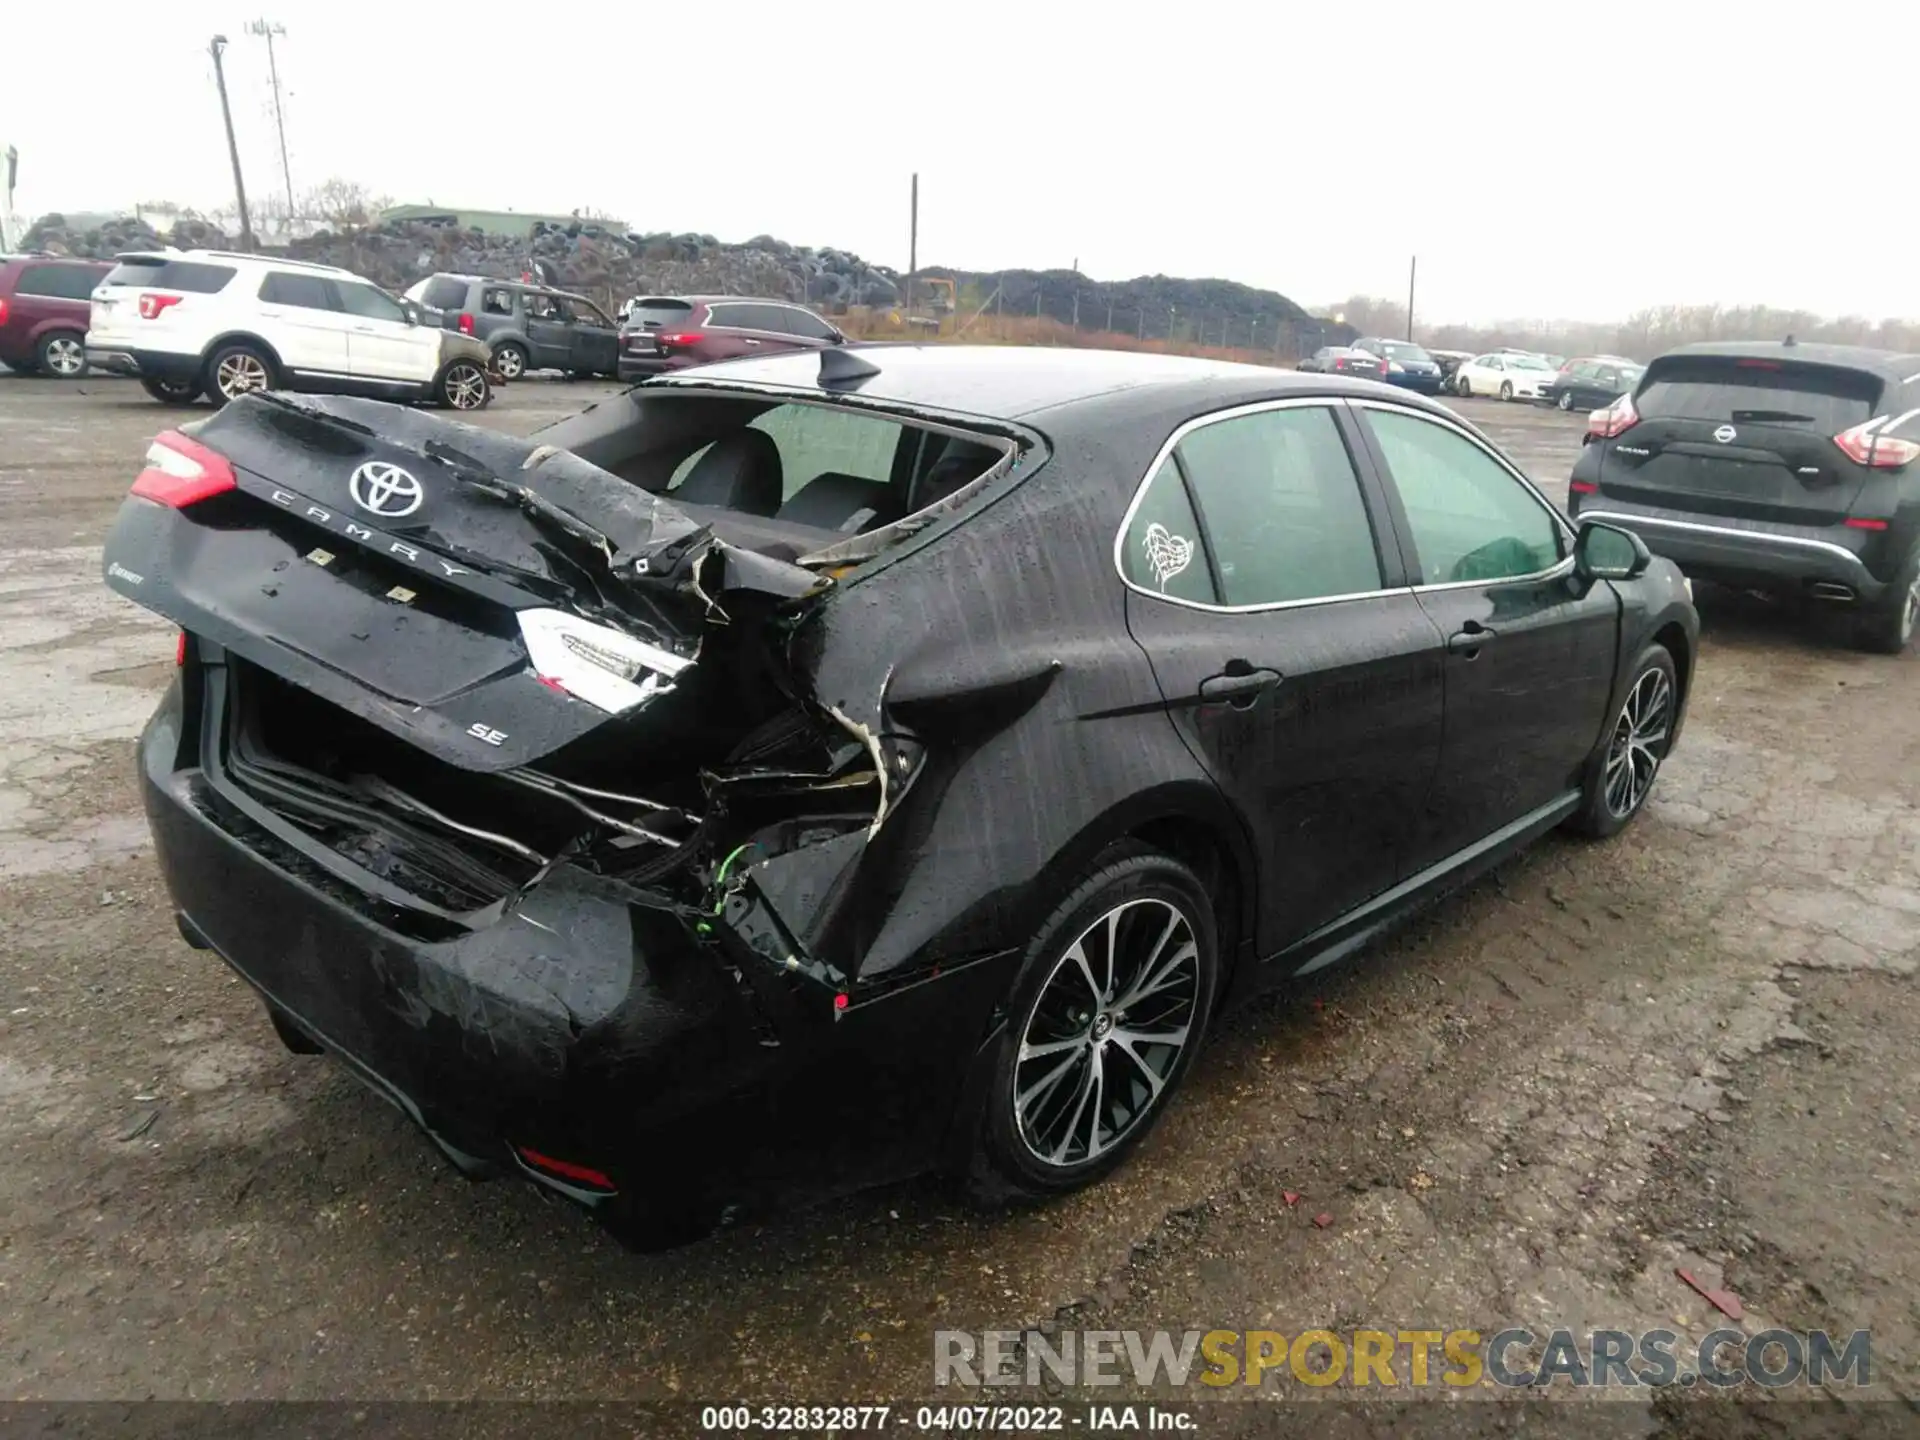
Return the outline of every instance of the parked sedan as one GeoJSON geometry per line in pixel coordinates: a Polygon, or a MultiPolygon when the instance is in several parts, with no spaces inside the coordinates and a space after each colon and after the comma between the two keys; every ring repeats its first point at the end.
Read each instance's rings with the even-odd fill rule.
{"type": "Polygon", "coordinates": [[[643,297],[630,301],[621,325],[618,370],[620,379],[639,379],[698,364],[792,350],[816,350],[845,343],[845,337],[836,327],[806,308],[789,302],[735,297],[643,297]]]}
{"type": "Polygon", "coordinates": [[[1386,373],[1381,377],[1389,384],[1429,395],[1440,394],[1443,373],[1441,367],[1425,349],[1411,342],[1376,338],[1365,338],[1354,341],[1354,348],[1377,357],[1386,363],[1386,373]]]}
{"type": "Polygon", "coordinates": [[[1324,374],[1345,374],[1384,379],[1388,372],[1387,362],[1382,358],[1367,352],[1346,347],[1324,347],[1300,362],[1296,368],[1301,372],[1324,374]]]}
{"type": "Polygon", "coordinates": [[[1542,391],[1541,397],[1564,411],[1597,409],[1609,405],[1636,386],[1644,374],[1644,368],[1637,363],[1617,357],[1589,357],[1569,361],[1542,391]]]}
{"type": "Polygon", "coordinates": [[[1318,970],[1556,825],[1603,837],[1634,819],[1682,727],[1698,625],[1681,575],[1620,529],[1572,526],[1504,454],[1442,407],[1375,383],[1153,354],[895,345],[746,360],[652,380],[524,440],[373,402],[263,394],[156,442],[104,546],[108,584],[184,628],[179,670],[137,750],[157,857],[186,943],[213,951],[254,987],[289,1048],[330,1054],[415,1121],[466,1174],[518,1173],[650,1244],[700,1231],[724,1203],[850,1187],[941,1165],[987,1202],[1073,1191],[1120,1165],[1178,1091],[1224,1002],[1318,970]]]}
{"type": "Polygon", "coordinates": [[[1557,374],[1545,360],[1531,354],[1493,353],[1479,356],[1460,366],[1453,378],[1453,392],[1460,396],[1484,395],[1495,396],[1505,401],[1540,399],[1557,374]]]}

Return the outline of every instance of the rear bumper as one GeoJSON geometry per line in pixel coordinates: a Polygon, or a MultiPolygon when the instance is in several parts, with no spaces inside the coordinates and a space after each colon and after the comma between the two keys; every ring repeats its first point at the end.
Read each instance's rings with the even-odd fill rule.
{"type": "Polygon", "coordinates": [[[1626,504],[1603,496],[1579,497],[1573,512],[1578,518],[1602,521],[1637,533],[1653,552],[1673,560],[1688,575],[1742,588],[1805,594],[1828,600],[1852,600],[1869,607],[1881,599],[1888,587],[1873,575],[1864,556],[1842,540],[1850,533],[1836,526],[1826,536],[1805,527],[1766,526],[1760,522],[1711,519],[1626,504]]]}
{"type": "Polygon", "coordinates": [[[623,352],[618,357],[616,368],[618,378],[623,381],[638,380],[665,373],[676,367],[675,362],[665,356],[641,356],[629,355],[623,352]]]}
{"type": "Polygon", "coordinates": [[[1428,376],[1424,375],[1390,374],[1383,378],[1385,382],[1398,388],[1408,389],[1426,395],[1437,395],[1441,393],[1443,381],[1441,376],[1437,375],[1428,376]]]}
{"type": "Polygon", "coordinates": [[[97,342],[90,335],[85,347],[85,357],[89,366],[105,373],[190,383],[199,379],[202,366],[200,356],[120,346],[109,342],[97,342]]]}

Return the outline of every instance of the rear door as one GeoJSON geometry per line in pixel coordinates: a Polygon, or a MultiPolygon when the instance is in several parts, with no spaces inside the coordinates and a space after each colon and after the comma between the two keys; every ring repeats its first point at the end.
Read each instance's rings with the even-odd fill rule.
{"type": "Polygon", "coordinates": [[[1257,941],[1261,955],[1271,955],[1394,884],[1407,832],[1434,774],[1442,733],[1442,673],[1438,632],[1407,588],[1378,491],[1354,463],[1351,418],[1337,401],[1275,402],[1194,422],[1181,432],[1130,508],[1119,544],[1130,630],[1149,656],[1173,725],[1249,828],[1262,869],[1257,941]]]}
{"type": "Polygon", "coordinates": [[[259,316],[268,321],[267,334],[287,368],[305,375],[339,377],[351,374],[348,346],[349,316],[342,310],[333,282],[325,276],[295,271],[270,270],[262,277],[257,294],[259,316]]]}
{"type": "Polygon", "coordinates": [[[30,345],[49,329],[64,329],[84,335],[90,320],[89,300],[101,273],[98,268],[72,262],[26,262],[19,271],[9,309],[8,330],[26,337],[30,345]]]}
{"type": "Polygon", "coordinates": [[[820,349],[838,343],[838,333],[823,320],[809,311],[797,306],[774,307],[789,336],[787,343],[797,348],[820,349]]]}
{"type": "Polygon", "coordinates": [[[1549,502],[1520,474],[1462,427],[1426,412],[1369,401],[1356,403],[1389,484],[1388,496],[1412,549],[1407,558],[1419,603],[1445,638],[1445,735],[1439,770],[1408,851],[1403,878],[1439,862],[1550,805],[1575,788],[1604,722],[1615,671],[1620,602],[1606,583],[1579,584],[1572,579],[1572,531],[1549,502]]]}
{"type": "Polygon", "coordinates": [[[1640,504],[1750,520],[1813,525],[1833,524],[1846,517],[1864,477],[1834,443],[1835,437],[1877,415],[1883,381],[1868,372],[1782,359],[1678,354],[1653,361],[1633,400],[1640,420],[1613,440],[1603,442],[1599,481],[1602,494],[1640,504]]]}
{"type": "Polygon", "coordinates": [[[706,331],[708,338],[699,351],[703,361],[754,355],[791,347],[792,338],[784,326],[778,306],[748,302],[732,302],[712,305],[706,331]]]}

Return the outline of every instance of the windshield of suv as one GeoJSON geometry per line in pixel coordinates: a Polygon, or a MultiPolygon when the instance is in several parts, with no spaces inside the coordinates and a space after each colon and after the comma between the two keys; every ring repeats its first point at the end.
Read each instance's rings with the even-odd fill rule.
{"type": "Polygon", "coordinates": [[[1634,404],[1642,418],[1808,426],[1827,434],[1838,434],[1871,418],[1883,388],[1880,379],[1866,372],[1791,362],[1719,356],[1684,356],[1654,363],[1648,370],[1648,383],[1634,404]]]}

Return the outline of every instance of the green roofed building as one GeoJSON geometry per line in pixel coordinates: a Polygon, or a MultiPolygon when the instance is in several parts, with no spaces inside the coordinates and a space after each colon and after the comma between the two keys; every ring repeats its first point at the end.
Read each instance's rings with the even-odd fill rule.
{"type": "Polygon", "coordinates": [[[624,221],[573,215],[561,215],[506,211],[502,212],[456,209],[425,204],[406,204],[389,207],[381,212],[379,219],[381,223],[413,221],[444,224],[465,229],[477,229],[486,234],[523,237],[530,235],[533,225],[538,222],[561,227],[576,223],[597,225],[614,233],[624,233],[627,227],[624,221]]]}

